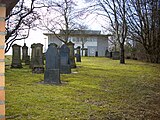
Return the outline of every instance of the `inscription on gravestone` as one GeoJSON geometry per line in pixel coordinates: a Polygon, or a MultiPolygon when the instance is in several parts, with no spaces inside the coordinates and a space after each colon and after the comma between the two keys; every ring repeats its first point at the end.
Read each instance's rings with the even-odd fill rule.
{"type": "Polygon", "coordinates": [[[44,83],[55,84],[59,84],[61,83],[60,78],[60,58],[58,52],[58,48],[57,50],[56,44],[52,43],[48,46],[48,49],[46,53],[46,70],[44,76],[44,83]]]}

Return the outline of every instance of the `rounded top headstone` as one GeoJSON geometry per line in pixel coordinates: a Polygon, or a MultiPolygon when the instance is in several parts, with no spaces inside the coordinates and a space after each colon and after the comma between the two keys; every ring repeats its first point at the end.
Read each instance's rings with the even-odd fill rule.
{"type": "Polygon", "coordinates": [[[48,47],[52,46],[57,47],[58,45],[54,43],[50,43],[48,46],[48,47]]]}

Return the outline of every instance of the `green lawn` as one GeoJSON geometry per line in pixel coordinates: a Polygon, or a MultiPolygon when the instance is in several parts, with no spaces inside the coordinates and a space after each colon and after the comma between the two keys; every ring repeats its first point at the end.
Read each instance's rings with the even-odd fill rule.
{"type": "Polygon", "coordinates": [[[40,84],[39,82],[43,81],[43,74],[32,74],[30,69],[26,65],[21,69],[10,69],[8,65],[6,68],[6,115],[8,119],[21,120],[159,120],[160,118],[160,65],[156,64],[152,64],[136,61],[131,60],[127,60],[125,65],[121,65],[118,60],[113,60],[106,58],[83,57],[81,63],[77,63],[77,68],[72,70],[74,73],[66,75],[61,75],[61,80],[63,84],[58,86],[54,85],[48,85],[40,84]]]}

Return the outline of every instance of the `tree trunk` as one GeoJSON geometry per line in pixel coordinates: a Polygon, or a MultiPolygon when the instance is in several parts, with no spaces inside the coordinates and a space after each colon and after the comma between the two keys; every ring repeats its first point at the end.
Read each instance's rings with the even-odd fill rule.
{"type": "Polygon", "coordinates": [[[120,64],[125,64],[125,60],[124,49],[124,45],[122,44],[120,44],[120,64]]]}

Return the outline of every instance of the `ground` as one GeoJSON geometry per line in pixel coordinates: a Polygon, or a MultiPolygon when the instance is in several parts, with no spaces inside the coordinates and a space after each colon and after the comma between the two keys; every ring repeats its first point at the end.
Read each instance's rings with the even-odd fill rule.
{"type": "MultiPolygon", "coordinates": [[[[72,70],[72,74],[61,75],[62,85],[53,85],[39,84],[44,78],[44,74],[32,74],[32,73],[28,66],[25,66],[21,69],[12,69],[8,66],[6,66],[6,113],[7,119],[22,120],[89,120],[160,120],[160,65],[131,60],[127,60],[125,65],[121,65],[118,60],[113,60],[106,58],[87,57],[83,57],[81,63],[77,63],[77,68],[72,70]]],[[[6,58],[6,65],[10,64],[10,58],[6,58]]]]}

